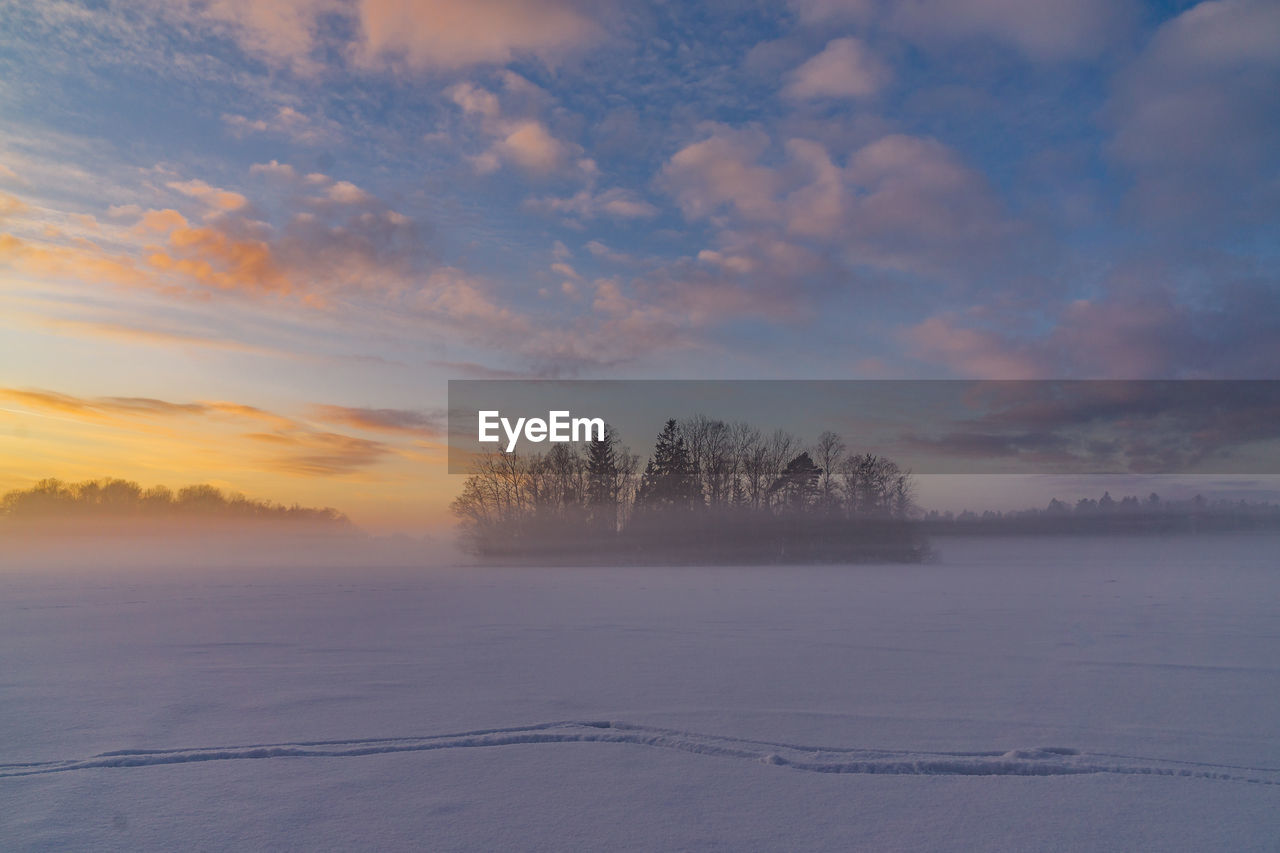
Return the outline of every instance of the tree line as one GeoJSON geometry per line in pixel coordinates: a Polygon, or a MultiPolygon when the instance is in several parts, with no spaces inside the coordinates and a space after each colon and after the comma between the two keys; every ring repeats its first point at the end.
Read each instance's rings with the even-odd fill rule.
{"type": "Polygon", "coordinates": [[[344,514],[332,508],[312,508],[251,499],[239,494],[228,494],[209,484],[190,485],[174,491],[163,485],[145,489],[138,483],[122,479],[108,478],[67,484],[57,479],[44,479],[29,488],[10,491],[0,498],[0,517],[17,520],[54,519],[168,519],[301,521],[348,527],[350,523],[344,514]]]}
{"type": "Polygon", "coordinates": [[[1108,491],[1098,498],[1080,498],[1073,503],[1054,498],[1045,507],[1002,512],[988,510],[981,513],[966,510],[959,513],[931,511],[923,519],[926,529],[937,534],[1023,535],[1049,533],[1193,533],[1280,529],[1280,506],[1266,502],[1251,502],[1243,500],[1210,499],[1198,494],[1189,499],[1167,501],[1154,492],[1143,498],[1132,494],[1116,500],[1108,491]]]}
{"type": "Polygon", "coordinates": [[[544,453],[492,453],[478,457],[451,508],[460,521],[465,544],[478,554],[490,557],[685,562],[846,560],[864,558],[918,559],[925,549],[915,527],[914,478],[892,460],[870,453],[852,453],[839,435],[825,431],[811,448],[783,429],[766,432],[745,423],[731,423],[700,415],[666,422],[643,466],[610,426],[602,437],[582,446],[559,444],[544,453]]]}

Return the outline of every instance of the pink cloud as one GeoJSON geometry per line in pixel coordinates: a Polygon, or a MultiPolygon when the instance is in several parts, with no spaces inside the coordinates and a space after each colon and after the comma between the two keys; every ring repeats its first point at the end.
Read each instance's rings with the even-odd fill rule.
{"type": "Polygon", "coordinates": [[[763,131],[753,129],[739,130],[722,125],[710,125],[710,137],[682,148],[671,158],[662,170],[661,184],[671,192],[687,218],[695,219],[708,217],[723,207],[728,207],[743,218],[760,221],[777,219],[779,212],[778,195],[783,184],[775,169],[757,164],[769,145],[769,139],[763,131]]]}
{"type": "Polygon", "coordinates": [[[1269,216],[1280,199],[1280,183],[1260,179],[1273,165],[1274,154],[1280,143],[1280,52],[1274,47],[1280,30],[1280,6],[1266,0],[1216,0],[1196,5],[1161,26],[1143,53],[1118,76],[1114,95],[1103,113],[1116,132],[1107,150],[1112,159],[1135,176],[1133,199],[1138,210],[1153,221],[1183,220],[1200,228],[1269,216]]]}
{"type": "Polygon", "coordinates": [[[885,137],[855,152],[847,168],[848,181],[858,190],[851,231],[859,259],[893,268],[942,271],[961,257],[971,259],[990,254],[999,243],[1017,229],[1005,218],[993,193],[981,175],[965,165],[951,149],[936,140],[897,134],[885,137]]]}
{"type": "Polygon", "coordinates": [[[716,125],[710,137],[681,149],[664,167],[658,184],[672,194],[688,220],[705,219],[725,232],[751,230],[761,248],[748,250],[758,257],[765,245],[780,245],[780,233],[758,234],[765,225],[780,227],[790,245],[788,262],[802,262],[794,243],[806,241],[842,255],[849,263],[901,270],[956,275],[989,260],[1019,227],[1006,218],[994,193],[980,174],[968,167],[954,151],[936,140],[899,134],[887,135],[854,151],[846,165],[840,166],[819,141],[792,138],[785,145],[786,160],[774,166],[763,162],[770,139],[761,130],[733,130],[716,125]]]}
{"type": "Polygon", "coordinates": [[[965,39],[988,39],[1008,44],[1032,59],[1054,61],[1094,57],[1130,27],[1135,17],[1133,5],[1125,0],[1077,0],[1070,2],[1055,0],[909,0],[887,7],[888,26],[905,35],[932,42],[953,42],[965,39]]]}
{"type": "Polygon", "coordinates": [[[524,54],[552,62],[567,52],[597,40],[603,33],[590,14],[592,6],[558,0],[361,0],[358,15],[361,37],[355,50],[358,61],[367,64],[397,62],[416,69],[455,69],[477,64],[505,64],[524,54]]]}
{"type": "Polygon", "coordinates": [[[504,164],[511,164],[531,174],[571,173],[587,179],[595,178],[596,170],[595,162],[583,157],[583,147],[558,138],[536,114],[543,106],[544,92],[518,75],[508,72],[503,77],[505,99],[516,103],[513,110],[495,93],[470,83],[459,83],[449,88],[445,94],[469,117],[477,123],[482,134],[492,140],[488,149],[469,158],[475,171],[481,175],[497,171],[504,164]]]}
{"type": "Polygon", "coordinates": [[[1133,0],[1077,0],[1068,3],[1057,0],[791,0],[790,4],[805,23],[823,25],[835,22],[878,23],[881,27],[927,45],[986,40],[1004,44],[1037,61],[1058,61],[1093,57],[1130,29],[1137,17],[1133,0]]]}
{"type": "Polygon", "coordinates": [[[184,6],[192,20],[213,24],[224,29],[235,38],[247,52],[293,68],[301,73],[314,73],[318,66],[311,57],[318,37],[319,17],[324,14],[341,13],[344,4],[339,0],[210,0],[204,3],[187,1],[184,6]]]}
{"type": "MultiPolygon", "coordinates": [[[[191,24],[208,26],[232,36],[247,53],[302,74],[318,74],[323,67],[322,48],[337,37],[322,25],[327,18],[343,19],[351,38],[337,43],[356,64],[368,67],[396,66],[416,70],[452,70],[480,64],[504,64],[527,55],[550,63],[601,38],[604,32],[596,19],[600,7],[572,0],[210,0],[200,3],[188,0],[182,5],[165,10],[191,24]]],[[[267,131],[269,122],[232,116],[229,124],[244,131],[267,131]]]]}
{"type": "Polygon", "coordinates": [[[995,331],[1029,325],[1009,316],[997,325],[975,308],[966,313],[944,312],[903,330],[904,355],[941,367],[951,373],[981,378],[1054,378],[1141,379],[1165,377],[1188,378],[1264,378],[1271,375],[1280,351],[1276,317],[1280,315],[1275,294],[1263,284],[1244,282],[1224,283],[1221,304],[1188,304],[1177,301],[1171,290],[1136,279],[1112,279],[1103,297],[1068,302],[1052,313],[1050,329],[1039,334],[995,331]]]}
{"type": "Polygon", "coordinates": [[[877,93],[890,78],[890,70],[874,56],[860,40],[850,37],[831,40],[824,50],[794,70],[784,91],[787,96],[793,99],[866,97],[877,93]]]}
{"type": "Polygon", "coordinates": [[[505,158],[530,171],[546,173],[562,167],[571,155],[570,147],[555,138],[541,122],[531,120],[519,123],[506,137],[496,144],[496,148],[505,158]]]}
{"type": "Polygon", "coordinates": [[[943,367],[951,373],[972,378],[995,379],[1029,379],[1046,377],[1046,365],[1025,349],[994,333],[961,326],[954,315],[933,316],[905,330],[901,336],[909,348],[908,354],[943,367]]]}

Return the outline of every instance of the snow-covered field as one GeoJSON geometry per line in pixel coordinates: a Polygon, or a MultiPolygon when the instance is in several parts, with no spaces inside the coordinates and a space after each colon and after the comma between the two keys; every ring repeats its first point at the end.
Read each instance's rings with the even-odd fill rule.
{"type": "Polygon", "coordinates": [[[35,574],[13,565],[0,572],[0,849],[9,850],[507,850],[1280,850],[1280,541],[1272,536],[1187,539],[941,541],[939,563],[918,566],[578,569],[325,570],[317,575],[244,569],[35,574]]]}

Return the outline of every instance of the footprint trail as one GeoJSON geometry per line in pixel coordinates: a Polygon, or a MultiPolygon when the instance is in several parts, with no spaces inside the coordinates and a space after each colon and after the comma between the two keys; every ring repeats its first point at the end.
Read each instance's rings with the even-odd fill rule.
{"type": "Polygon", "coordinates": [[[424,736],[308,741],[168,749],[129,749],[112,751],[76,760],[0,764],[0,779],[98,769],[117,769],[211,761],[284,758],[338,758],[394,753],[564,743],[618,743],[756,763],[804,772],[899,775],[1046,776],[1105,774],[1169,776],[1266,785],[1280,784],[1280,768],[1246,767],[1102,753],[1089,753],[1063,747],[980,752],[945,752],[808,746],[707,734],[614,721],[562,721],[523,726],[424,736]]]}

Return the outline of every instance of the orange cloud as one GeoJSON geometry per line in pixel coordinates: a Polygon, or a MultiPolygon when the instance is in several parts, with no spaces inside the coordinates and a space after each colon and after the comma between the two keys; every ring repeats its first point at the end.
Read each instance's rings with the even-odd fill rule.
{"type": "Polygon", "coordinates": [[[146,277],[141,275],[130,259],[110,256],[100,252],[68,246],[53,246],[36,244],[10,234],[0,234],[0,262],[38,277],[57,278],[78,278],[91,281],[103,281],[126,286],[135,286],[146,283],[146,277]]]}
{"type": "MultiPolygon", "coordinates": [[[[132,467],[140,459],[154,459],[164,448],[170,456],[192,460],[189,467],[220,472],[273,472],[306,477],[325,477],[361,474],[386,461],[439,444],[425,439],[438,436],[443,430],[427,415],[399,410],[353,409],[335,406],[314,406],[311,411],[334,423],[393,434],[415,439],[404,446],[312,426],[294,417],[247,404],[227,401],[176,402],[148,397],[83,397],[42,389],[0,388],[0,402],[19,408],[0,407],[7,421],[14,415],[30,414],[74,424],[114,428],[112,443],[128,448],[125,458],[132,467]],[[168,429],[168,422],[181,428],[168,429]]],[[[102,433],[79,433],[72,446],[83,445],[82,450],[103,443],[102,433]]],[[[102,466],[118,460],[119,454],[101,450],[88,455],[102,466]]],[[[69,471],[43,471],[40,476],[67,475],[69,471]]]]}
{"type": "Polygon", "coordinates": [[[0,220],[25,212],[28,208],[25,202],[15,196],[0,192],[0,220]]]}
{"type": "Polygon", "coordinates": [[[203,404],[208,410],[238,417],[261,421],[277,429],[286,431],[300,429],[299,425],[292,419],[254,406],[238,403],[223,401],[215,401],[203,404]]]}
{"type": "MultiPolygon", "coordinates": [[[[45,229],[43,240],[0,232],[0,263],[33,278],[77,284],[106,284],[205,298],[214,292],[237,292],[253,296],[292,297],[316,307],[327,307],[334,294],[345,289],[365,289],[372,283],[390,293],[408,286],[412,263],[421,251],[416,224],[355,184],[315,174],[300,177],[288,166],[274,161],[250,170],[284,177],[306,188],[301,202],[309,206],[281,227],[248,216],[249,201],[244,194],[212,186],[199,179],[168,182],[170,187],[205,206],[206,220],[198,225],[173,208],[144,209],[136,205],[113,206],[108,213],[113,220],[134,219],[133,227],[106,234],[114,242],[102,245],[84,238],[71,239],[59,231],[45,229]]],[[[6,209],[19,219],[27,207],[16,201],[6,209]]],[[[87,222],[98,228],[96,219],[81,216],[82,226],[87,222]]]]}
{"type": "Polygon", "coordinates": [[[28,319],[55,332],[63,332],[79,337],[89,335],[121,341],[167,347],[172,346],[197,346],[231,351],[267,355],[293,355],[287,351],[254,345],[235,340],[193,333],[143,327],[120,323],[66,319],[27,315],[28,319]]]}
{"type": "Polygon", "coordinates": [[[212,186],[202,180],[195,179],[184,181],[175,181],[166,183],[168,187],[185,195],[199,200],[217,209],[224,210],[234,210],[247,205],[247,198],[242,194],[212,186]]]}
{"type": "MultiPolygon", "coordinates": [[[[209,215],[199,223],[173,208],[113,207],[103,226],[103,245],[85,239],[37,241],[0,233],[0,262],[30,277],[80,289],[108,284],[211,302],[216,297],[298,302],[327,310],[340,305],[365,321],[403,320],[418,333],[425,326],[526,359],[534,373],[553,374],[586,366],[624,361],[661,346],[692,345],[701,330],[731,316],[766,313],[776,317],[788,312],[765,288],[735,288],[698,269],[628,290],[620,283],[599,288],[562,260],[554,270],[572,285],[563,289],[577,300],[576,316],[564,320],[535,314],[508,300],[502,286],[453,267],[432,266],[415,223],[357,185],[318,174],[304,175],[287,164],[272,160],[249,170],[290,184],[303,208],[280,226],[251,217],[246,197],[196,179],[172,180],[174,190],[199,202],[209,215]],[[610,287],[617,287],[616,298],[603,297],[610,287]]],[[[42,305],[45,314],[33,321],[49,328],[159,345],[192,344],[243,350],[236,342],[129,322],[93,323],[94,318],[48,316],[48,305],[42,305]]],[[[590,210],[628,216],[654,212],[647,202],[620,192],[607,191],[591,197],[590,210]]],[[[721,252],[704,255],[724,269],[755,270],[727,240],[721,252]]],[[[510,74],[504,84],[507,92],[524,91],[532,85],[510,74]]],[[[786,254],[788,248],[754,240],[761,252],[786,254]]],[[[337,423],[362,429],[376,428],[370,419],[358,424],[349,419],[337,423]]],[[[455,92],[467,103],[478,97],[476,89],[455,92]]],[[[481,98],[469,108],[479,116],[487,109],[481,98]]],[[[777,263],[796,261],[790,254],[777,263]]]]}
{"type": "Polygon", "coordinates": [[[330,405],[319,405],[312,408],[313,417],[319,420],[364,430],[438,437],[444,434],[443,416],[436,414],[431,414],[419,411],[384,408],[365,408],[330,405]]]}
{"type": "MultiPolygon", "coordinates": [[[[80,240],[73,243],[37,243],[9,234],[0,234],[0,261],[36,278],[115,284],[131,288],[142,287],[170,293],[181,292],[180,282],[218,290],[243,290],[249,292],[287,294],[294,292],[293,283],[274,258],[272,247],[265,240],[231,236],[222,224],[194,227],[177,210],[146,210],[137,226],[144,231],[167,233],[168,246],[153,247],[142,263],[127,254],[108,251],[90,241],[80,240]],[[156,273],[171,274],[172,278],[157,277],[156,273]]],[[[229,203],[220,190],[209,189],[213,198],[229,203]]]]}
{"type": "Polygon", "coordinates": [[[41,411],[72,415],[91,420],[106,420],[118,415],[158,415],[167,416],[201,414],[207,411],[207,407],[198,403],[178,404],[152,398],[122,397],[84,398],[43,390],[0,388],[0,399],[41,411]]]}
{"type": "Polygon", "coordinates": [[[266,468],[285,473],[306,476],[334,476],[354,473],[381,461],[391,450],[384,442],[327,432],[297,432],[288,434],[274,433],[247,433],[246,438],[274,446],[278,451],[262,459],[262,464],[266,468]]]}
{"type": "Polygon", "coordinates": [[[265,240],[237,239],[216,227],[187,227],[175,227],[169,234],[170,251],[153,251],[147,258],[147,262],[156,269],[176,273],[201,285],[219,290],[240,290],[287,295],[294,291],[294,284],[276,260],[272,248],[265,240]]]}

